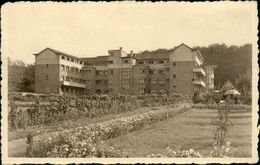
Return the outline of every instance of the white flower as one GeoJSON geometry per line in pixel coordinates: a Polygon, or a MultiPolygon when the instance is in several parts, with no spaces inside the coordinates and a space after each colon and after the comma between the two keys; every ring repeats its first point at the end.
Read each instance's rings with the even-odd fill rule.
{"type": "Polygon", "coordinates": [[[231,149],[227,147],[225,150],[227,152],[231,151],[229,150],[231,149]]]}

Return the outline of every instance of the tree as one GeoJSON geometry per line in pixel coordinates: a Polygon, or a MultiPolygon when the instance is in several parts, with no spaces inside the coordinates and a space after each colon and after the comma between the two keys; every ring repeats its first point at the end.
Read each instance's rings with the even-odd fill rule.
{"type": "Polygon", "coordinates": [[[34,87],[35,67],[34,69],[35,65],[33,64],[29,65],[25,65],[22,61],[11,61],[9,58],[8,61],[8,91],[11,92],[32,92],[34,91],[34,87]]]}
{"type": "Polygon", "coordinates": [[[222,88],[223,91],[227,91],[228,90],[234,89],[234,85],[228,80],[229,81],[226,81],[222,88]]]}

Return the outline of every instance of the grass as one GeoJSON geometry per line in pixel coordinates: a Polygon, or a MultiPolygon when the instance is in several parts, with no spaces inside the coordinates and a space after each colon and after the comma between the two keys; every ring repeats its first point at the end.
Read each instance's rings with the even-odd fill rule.
{"type": "MultiPolygon", "coordinates": [[[[202,156],[206,156],[213,149],[212,144],[214,142],[213,135],[213,130],[215,126],[212,123],[212,119],[217,115],[217,111],[197,109],[192,109],[171,119],[160,122],[156,124],[145,127],[142,129],[120,137],[106,141],[107,144],[112,145],[117,148],[121,148],[125,150],[130,153],[130,157],[145,157],[152,153],[156,154],[161,153],[165,153],[168,146],[173,149],[188,149],[192,148],[196,151],[200,152],[202,156]]],[[[252,125],[251,113],[250,112],[246,113],[231,113],[231,119],[233,120],[234,126],[230,128],[227,138],[231,143],[232,146],[236,148],[233,152],[234,152],[235,157],[251,157],[252,137],[251,131],[252,125]]]]}

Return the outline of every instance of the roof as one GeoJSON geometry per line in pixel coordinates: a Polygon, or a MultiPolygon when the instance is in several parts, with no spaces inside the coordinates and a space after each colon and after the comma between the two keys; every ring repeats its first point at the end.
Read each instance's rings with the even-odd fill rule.
{"type": "MultiPolygon", "coordinates": [[[[195,50],[183,43],[181,44],[180,45],[175,47],[176,48],[168,49],[159,49],[152,51],[145,51],[141,52],[136,55],[136,59],[140,60],[157,59],[169,59],[169,53],[174,51],[181,46],[182,46],[182,45],[187,47],[188,48],[193,51],[198,51],[196,50],[195,50]]],[[[203,60],[203,57],[202,58],[203,60]]]]}
{"type": "Polygon", "coordinates": [[[107,61],[108,60],[108,56],[99,56],[95,57],[91,57],[81,58],[82,60],[89,61],[89,60],[94,61],[107,61]]]}
{"type": "Polygon", "coordinates": [[[47,48],[41,51],[41,52],[37,54],[33,54],[36,55],[36,56],[40,54],[44,51],[48,49],[49,50],[53,52],[57,55],[61,55],[72,58],[82,61],[85,61],[80,58],[69,54],[68,54],[54,49],[50,48],[47,47],[47,48]]]}
{"type": "Polygon", "coordinates": [[[169,59],[169,51],[164,51],[166,52],[161,51],[160,53],[160,51],[154,52],[147,52],[149,51],[145,52],[147,51],[140,53],[141,54],[136,54],[135,58],[138,60],[147,60],[152,59],[150,60],[155,59],[169,59]]]}
{"type": "Polygon", "coordinates": [[[218,67],[215,65],[214,65],[207,64],[202,67],[206,68],[210,68],[215,69],[218,67]]]}

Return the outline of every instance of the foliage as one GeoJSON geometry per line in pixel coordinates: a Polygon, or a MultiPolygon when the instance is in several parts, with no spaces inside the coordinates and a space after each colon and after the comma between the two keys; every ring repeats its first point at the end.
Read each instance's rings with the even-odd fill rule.
{"type": "Polygon", "coordinates": [[[151,154],[146,157],[153,158],[172,158],[170,157],[179,158],[202,158],[201,154],[200,153],[193,150],[194,149],[184,150],[174,150],[169,147],[167,147],[167,153],[163,154],[151,154]]]}
{"type": "Polygon", "coordinates": [[[203,56],[207,64],[211,65],[215,65],[219,66],[215,69],[215,84],[220,84],[221,87],[227,80],[231,80],[231,83],[235,84],[235,79],[239,77],[239,74],[243,74],[247,72],[248,70],[251,71],[252,67],[252,44],[246,44],[242,46],[228,46],[224,44],[213,44],[206,47],[195,47],[199,49],[203,56]]]}
{"type": "Polygon", "coordinates": [[[222,88],[222,91],[226,92],[227,91],[235,88],[233,84],[228,80],[224,83],[224,84],[222,88]]]}
{"type": "Polygon", "coordinates": [[[9,92],[34,92],[35,66],[34,64],[29,65],[25,65],[22,61],[11,61],[9,58],[8,61],[8,88],[9,92]]]}
{"type": "Polygon", "coordinates": [[[217,145],[217,143],[214,143],[213,145],[214,147],[212,151],[211,150],[208,156],[208,157],[219,158],[223,158],[230,157],[234,156],[232,154],[232,150],[234,150],[234,148],[232,147],[230,142],[228,140],[225,144],[221,145],[217,145]]]}
{"type": "Polygon", "coordinates": [[[228,132],[229,127],[232,126],[232,122],[229,116],[230,110],[228,109],[220,109],[219,111],[218,109],[218,114],[217,118],[213,120],[213,124],[216,125],[216,129],[214,131],[214,136],[216,143],[216,145],[223,146],[225,143],[225,139],[228,132]]]}
{"type": "Polygon", "coordinates": [[[174,116],[179,113],[181,113],[190,109],[190,104],[181,104],[179,105],[175,105],[173,109],[172,108],[168,109],[155,111],[151,111],[144,113],[136,115],[123,117],[81,127],[50,133],[42,134],[34,138],[35,140],[34,144],[35,147],[33,151],[34,155],[38,157],[99,157],[97,153],[97,145],[103,140],[114,138],[119,136],[139,129],[146,125],[170,118],[174,116]]]}
{"type": "Polygon", "coordinates": [[[195,91],[193,97],[193,102],[194,104],[198,103],[202,103],[204,100],[203,94],[201,92],[197,91],[195,91]]]}
{"type": "Polygon", "coordinates": [[[181,96],[177,96],[169,97],[166,95],[161,96],[153,95],[141,96],[142,97],[119,95],[102,95],[84,96],[80,98],[73,98],[69,96],[64,96],[48,95],[51,97],[33,96],[35,95],[19,96],[13,95],[9,100],[10,104],[9,119],[11,128],[17,129],[18,128],[25,128],[28,126],[33,126],[48,125],[53,124],[60,121],[71,120],[76,120],[80,118],[93,118],[109,114],[115,114],[122,113],[135,110],[141,107],[148,106],[155,106],[175,104],[183,102],[187,99],[181,96]],[[26,100],[31,102],[16,102],[12,100],[26,100]]]}
{"type": "Polygon", "coordinates": [[[207,104],[209,105],[201,104],[197,104],[193,105],[193,108],[201,109],[205,109],[220,110],[224,110],[226,109],[232,111],[230,110],[234,110],[239,111],[237,110],[246,111],[251,111],[252,109],[253,108],[249,105],[241,105],[243,104],[237,105],[229,105],[223,104],[225,105],[217,104],[207,104]]]}

